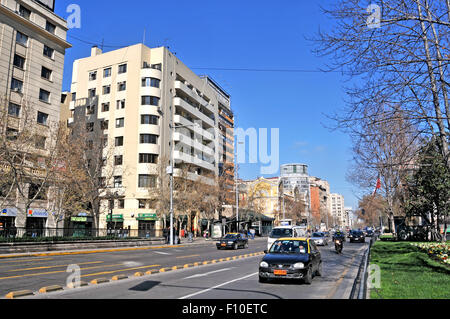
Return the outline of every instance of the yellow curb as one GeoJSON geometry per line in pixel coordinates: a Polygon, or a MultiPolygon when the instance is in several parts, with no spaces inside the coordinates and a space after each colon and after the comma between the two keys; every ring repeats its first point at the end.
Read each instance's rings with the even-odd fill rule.
{"type": "Polygon", "coordinates": [[[226,261],[230,261],[231,259],[231,257],[226,258],[226,261]]]}
{"type": "Polygon", "coordinates": [[[154,274],[159,273],[159,270],[150,270],[145,273],[146,275],[150,275],[154,274]]]}
{"type": "Polygon", "coordinates": [[[225,258],[221,258],[220,260],[219,258],[219,262],[221,262],[225,261],[225,258]]]}
{"type": "Polygon", "coordinates": [[[113,276],[112,279],[113,281],[117,281],[125,279],[128,279],[128,276],[124,275],[115,275],[117,276],[113,276]]]}
{"type": "Polygon", "coordinates": [[[217,263],[217,260],[212,260],[211,263],[213,264],[217,263]]]}
{"type": "Polygon", "coordinates": [[[172,270],[176,270],[184,267],[182,266],[174,266],[173,265],[172,270]]]}
{"type": "Polygon", "coordinates": [[[232,259],[232,260],[236,260],[238,257],[237,256],[233,256],[232,259]]]}
{"type": "Polygon", "coordinates": [[[205,261],[204,260],[203,265],[206,265],[210,263],[209,261],[205,261]]]}
{"type": "Polygon", "coordinates": [[[105,283],[109,282],[109,280],[105,278],[97,278],[99,279],[95,279],[90,282],[91,284],[95,284],[95,285],[103,283],[105,283]]]}
{"type": "Polygon", "coordinates": [[[5,298],[9,299],[13,299],[26,296],[31,296],[35,294],[32,291],[28,290],[21,290],[23,291],[19,291],[11,292],[6,295],[5,294],[5,298]]]}
{"type": "Polygon", "coordinates": [[[195,267],[200,265],[200,263],[198,262],[196,262],[193,264],[195,267]]]}
{"type": "Polygon", "coordinates": [[[193,266],[193,264],[186,264],[182,267],[185,268],[189,268],[193,266]]]}
{"type": "Polygon", "coordinates": [[[63,288],[62,287],[57,285],[53,285],[53,286],[42,287],[39,291],[39,293],[47,293],[57,291],[63,290],[63,288]]]}
{"type": "Polygon", "coordinates": [[[72,282],[67,285],[67,288],[72,289],[85,286],[88,286],[88,283],[81,281],[77,283],[72,282]]]}
{"type": "Polygon", "coordinates": [[[134,275],[135,277],[139,277],[144,276],[144,273],[140,272],[136,272],[134,275]]]}

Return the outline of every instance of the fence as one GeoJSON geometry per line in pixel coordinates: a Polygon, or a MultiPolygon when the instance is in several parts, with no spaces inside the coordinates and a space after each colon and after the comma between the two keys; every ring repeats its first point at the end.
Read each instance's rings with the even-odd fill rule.
{"type": "Polygon", "coordinates": [[[36,240],[47,238],[53,238],[81,239],[85,238],[87,239],[100,238],[115,239],[138,238],[149,238],[162,237],[162,230],[156,229],[104,229],[82,228],[22,228],[19,227],[15,228],[0,230],[0,241],[22,241],[27,239],[36,240]]]}

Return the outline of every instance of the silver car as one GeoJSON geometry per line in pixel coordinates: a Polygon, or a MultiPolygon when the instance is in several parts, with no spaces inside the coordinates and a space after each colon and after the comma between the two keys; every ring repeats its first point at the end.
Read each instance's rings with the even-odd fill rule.
{"type": "Polygon", "coordinates": [[[328,246],[328,240],[325,235],[324,233],[320,232],[314,232],[311,237],[311,239],[315,241],[316,245],[321,246],[328,246]]]}

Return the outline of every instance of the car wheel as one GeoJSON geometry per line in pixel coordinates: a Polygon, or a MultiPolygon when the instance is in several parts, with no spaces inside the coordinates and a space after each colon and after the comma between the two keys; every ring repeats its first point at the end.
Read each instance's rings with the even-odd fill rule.
{"type": "Polygon", "coordinates": [[[268,281],[268,279],[263,277],[259,276],[259,282],[262,283],[267,283],[268,281]]]}
{"type": "Polygon", "coordinates": [[[323,271],[322,262],[320,262],[318,269],[316,273],[317,276],[321,277],[323,273],[323,271]]]}
{"type": "Polygon", "coordinates": [[[312,282],[312,267],[309,267],[306,275],[304,279],[304,283],[308,285],[310,285],[312,282]]]}

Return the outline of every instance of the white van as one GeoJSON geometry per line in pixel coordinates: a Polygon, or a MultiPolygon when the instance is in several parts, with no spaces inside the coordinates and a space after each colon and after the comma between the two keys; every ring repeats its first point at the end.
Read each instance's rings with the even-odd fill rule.
{"type": "Polygon", "coordinates": [[[267,249],[269,251],[272,245],[277,239],[282,238],[293,237],[291,238],[305,237],[307,236],[306,227],[298,226],[281,226],[273,228],[268,238],[267,249]]]}

